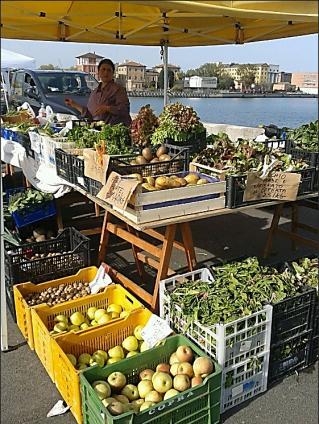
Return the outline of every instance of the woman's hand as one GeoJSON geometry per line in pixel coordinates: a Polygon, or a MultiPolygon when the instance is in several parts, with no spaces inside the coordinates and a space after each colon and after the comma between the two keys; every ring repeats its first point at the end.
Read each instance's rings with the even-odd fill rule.
{"type": "Polygon", "coordinates": [[[102,105],[98,106],[96,110],[94,112],[94,116],[102,115],[106,113],[110,113],[111,107],[107,105],[102,105]]]}

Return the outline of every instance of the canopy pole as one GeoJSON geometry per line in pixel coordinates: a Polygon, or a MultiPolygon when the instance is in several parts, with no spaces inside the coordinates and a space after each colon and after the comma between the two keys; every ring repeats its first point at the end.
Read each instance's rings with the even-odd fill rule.
{"type": "Polygon", "coordinates": [[[166,43],[164,43],[163,48],[163,55],[164,73],[164,108],[168,103],[168,60],[168,44],[166,43]]]}
{"type": "Polygon", "coordinates": [[[2,199],[3,201],[3,195],[2,172],[2,168],[1,170],[0,195],[1,202],[0,213],[0,243],[1,241],[0,247],[0,251],[1,279],[0,284],[1,282],[1,351],[8,351],[8,335],[7,314],[6,289],[5,286],[5,274],[4,251],[4,221],[3,204],[2,199]]]}
{"type": "Polygon", "coordinates": [[[10,84],[9,82],[9,78],[7,78],[7,82],[4,76],[3,72],[1,72],[1,76],[3,84],[3,88],[5,100],[6,105],[7,109],[8,112],[9,110],[8,93],[10,92],[10,88],[8,84],[10,84]]]}

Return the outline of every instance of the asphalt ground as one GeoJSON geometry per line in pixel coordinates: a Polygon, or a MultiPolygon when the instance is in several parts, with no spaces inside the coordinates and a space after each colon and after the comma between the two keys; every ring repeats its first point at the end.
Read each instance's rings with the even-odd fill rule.
{"type": "MultiPolygon", "coordinates": [[[[8,312],[8,323],[9,345],[15,349],[9,352],[1,352],[1,424],[74,424],[75,420],[70,412],[60,416],[47,418],[47,413],[61,397],[36,355],[27,345],[23,344],[24,339],[8,312]]],[[[314,424],[318,422],[318,361],[313,367],[288,377],[264,393],[229,411],[222,418],[222,422],[229,424],[314,424]]],[[[252,209],[245,213],[236,213],[192,223],[193,238],[199,265],[209,265],[217,260],[227,260],[247,255],[261,256],[272,216],[272,207],[262,209],[252,209]]],[[[127,244],[114,240],[115,244],[110,248],[106,261],[133,279],[137,280],[130,250],[127,244]]],[[[315,253],[313,249],[300,245],[297,251],[291,250],[291,241],[276,235],[273,246],[273,252],[268,261],[270,263],[293,259],[303,255],[310,255],[315,253]]],[[[301,208],[300,219],[309,225],[318,223],[318,214],[313,210],[301,208]]],[[[185,259],[181,252],[174,250],[170,268],[183,270],[186,265],[185,259]]],[[[93,264],[96,256],[97,237],[92,237],[93,264]]],[[[289,230],[288,219],[283,219],[280,226],[289,230]]],[[[288,207],[284,214],[289,215],[288,207]]]]}

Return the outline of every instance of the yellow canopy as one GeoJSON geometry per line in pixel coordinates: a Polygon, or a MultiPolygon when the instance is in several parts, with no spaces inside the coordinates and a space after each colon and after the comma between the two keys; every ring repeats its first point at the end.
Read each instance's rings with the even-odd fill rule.
{"type": "Polygon", "coordinates": [[[282,38],[318,32],[318,1],[97,1],[93,0],[81,1],[23,1],[1,0],[1,37],[14,39],[59,41],[72,42],[155,46],[165,43],[172,47],[231,44],[240,44],[249,42],[282,38]]]}

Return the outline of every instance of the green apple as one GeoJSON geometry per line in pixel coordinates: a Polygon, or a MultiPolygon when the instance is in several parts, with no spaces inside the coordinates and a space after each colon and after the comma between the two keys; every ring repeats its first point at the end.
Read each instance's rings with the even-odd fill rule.
{"type": "Polygon", "coordinates": [[[82,370],[89,368],[88,367],[86,364],[82,363],[80,363],[77,368],[79,371],[82,370]]]}
{"type": "Polygon", "coordinates": [[[122,306],[117,304],[110,304],[107,308],[107,313],[110,313],[115,312],[119,314],[122,312],[122,306]]]}
{"type": "Polygon", "coordinates": [[[81,312],[77,311],[78,312],[74,312],[70,317],[70,320],[73,325],[75,325],[80,326],[85,320],[85,318],[81,312]]]}
{"type": "Polygon", "coordinates": [[[98,325],[97,321],[96,320],[92,320],[91,322],[91,326],[95,326],[98,325]]]}
{"type": "Polygon", "coordinates": [[[127,353],[126,358],[128,358],[136,355],[140,353],[137,351],[131,351],[127,353]]]}
{"type": "Polygon", "coordinates": [[[143,380],[139,382],[137,387],[138,389],[139,394],[140,398],[145,398],[146,395],[153,390],[153,385],[151,381],[149,380],[143,380]]]}
{"type": "Polygon", "coordinates": [[[107,365],[110,365],[117,362],[121,361],[123,358],[109,358],[107,361],[107,365]]]}
{"type": "Polygon", "coordinates": [[[138,348],[138,341],[136,337],[134,336],[128,336],[123,340],[122,345],[124,349],[130,352],[131,351],[136,351],[138,348]]]}
{"type": "Polygon", "coordinates": [[[120,314],[116,312],[111,312],[110,315],[112,320],[115,319],[119,318],[120,316],[120,314]]]}
{"type": "Polygon", "coordinates": [[[89,364],[90,363],[91,355],[87,353],[82,353],[78,358],[78,363],[87,364],[89,364]]]}
{"type": "Polygon", "coordinates": [[[73,324],[69,326],[68,329],[69,331],[73,331],[76,332],[80,330],[80,327],[76,325],[73,325],[73,324]]]}
{"type": "Polygon", "coordinates": [[[110,358],[119,358],[123,359],[125,357],[124,352],[122,346],[116,345],[118,346],[112,347],[114,348],[109,349],[108,354],[110,358]]]}
{"type": "Polygon", "coordinates": [[[68,319],[65,315],[61,314],[59,315],[57,315],[54,320],[56,322],[66,322],[64,323],[68,324],[68,319]]]}
{"type": "Polygon", "coordinates": [[[162,401],[163,400],[163,396],[158,392],[154,390],[148,392],[145,397],[145,402],[149,401],[151,402],[158,403],[162,401]]]}
{"type": "Polygon", "coordinates": [[[121,318],[125,318],[129,316],[130,313],[127,311],[125,310],[121,312],[119,317],[121,318]]]}
{"type": "Polygon", "coordinates": [[[84,323],[81,324],[80,327],[81,330],[85,330],[89,328],[89,325],[88,324],[84,322],[84,323]]]}
{"type": "Polygon", "coordinates": [[[127,396],[120,394],[114,394],[113,397],[118,401],[122,403],[126,403],[127,405],[129,402],[129,398],[128,400],[127,396]]]}
{"type": "Polygon", "coordinates": [[[109,403],[110,405],[111,403],[116,401],[117,400],[112,397],[108,397],[108,398],[102,400],[103,405],[106,407],[108,407],[109,403]]]}
{"type": "Polygon", "coordinates": [[[140,352],[145,352],[143,351],[149,350],[149,346],[148,346],[147,342],[143,341],[141,345],[140,346],[140,352]]]}
{"type": "Polygon", "coordinates": [[[95,317],[95,313],[97,310],[97,308],[95,307],[90,307],[87,311],[87,316],[91,322],[95,317]]]}
{"type": "Polygon", "coordinates": [[[123,395],[124,395],[131,401],[138,399],[140,396],[138,390],[136,386],[132,384],[128,384],[122,388],[121,393],[123,395]]]}
{"type": "Polygon", "coordinates": [[[144,326],[142,325],[137,325],[139,326],[135,327],[134,331],[134,335],[138,341],[139,340],[142,341],[143,339],[142,335],[141,337],[141,332],[144,328],[144,326]]]}
{"type": "Polygon", "coordinates": [[[111,318],[110,314],[102,314],[98,319],[97,321],[98,325],[106,324],[106,323],[110,322],[112,318],[111,318]]]}
{"type": "Polygon", "coordinates": [[[102,355],[105,361],[107,361],[108,357],[108,355],[106,351],[100,349],[96,351],[92,354],[94,355],[95,354],[102,355]]]}
{"type": "Polygon", "coordinates": [[[156,403],[148,401],[149,402],[145,402],[140,406],[140,410],[139,411],[141,412],[147,409],[148,409],[153,406],[157,404],[156,403]]]}
{"type": "MultiPolygon", "coordinates": [[[[154,389],[155,390],[160,393],[165,393],[170,389],[172,388],[173,384],[172,378],[168,373],[160,372],[156,372],[153,376],[152,381],[154,389]]],[[[177,386],[176,389],[178,390],[177,386]]]]}
{"type": "Polygon", "coordinates": [[[54,331],[58,333],[60,333],[66,331],[68,328],[67,323],[63,322],[58,322],[58,323],[54,325],[54,331]]]}
{"type": "Polygon", "coordinates": [[[98,323],[99,318],[103,315],[107,313],[105,309],[98,309],[95,311],[94,318],[98,323]]]}
{"type": "Polygon", "coordinates": [[[111,396],[111,388],[109,384],[106,381],[100,380],[96,381],[92,384],[92,386],[93,388],[100,400],[105,399],[111,396]]]}
{"type": "Polygon", "coordinates": [[[90,360],[90,366],[96,365],[96,364],[101,367],[103,367],[105,362],[104,357],[102,355],[98,354],[93,354],[90,360]]]}
{"type": "Polygon", "coordinates": [[[108,376],[107,381],[109,384],[112,390],[116,390],[114,391],[121,390],[126,384],[126,378],[124,374],[120,372],[115,371],[108,376]]]}
{"type": "Polygon", "coordinates": [[[179,394],[180,392],[175,389],[171,389],[167,391],[164,396],[164,400],[166,400],[179,394]]]}
{"type": "Polygon", "coordinates": [[[67,356],[70,361],[74,367],[76,366],[77,362],[77,361],[76,357],[72,354],[67,354],[67,356]]]}
{"type": "Polygon", "coordinates": [[[144,403],[144,399],[140,399],[142,398],[135,400],[134,399],[131,403],[132,405],[136,407],[137,411],[138,412],[139,412],[140,406],[144,403]]]}

